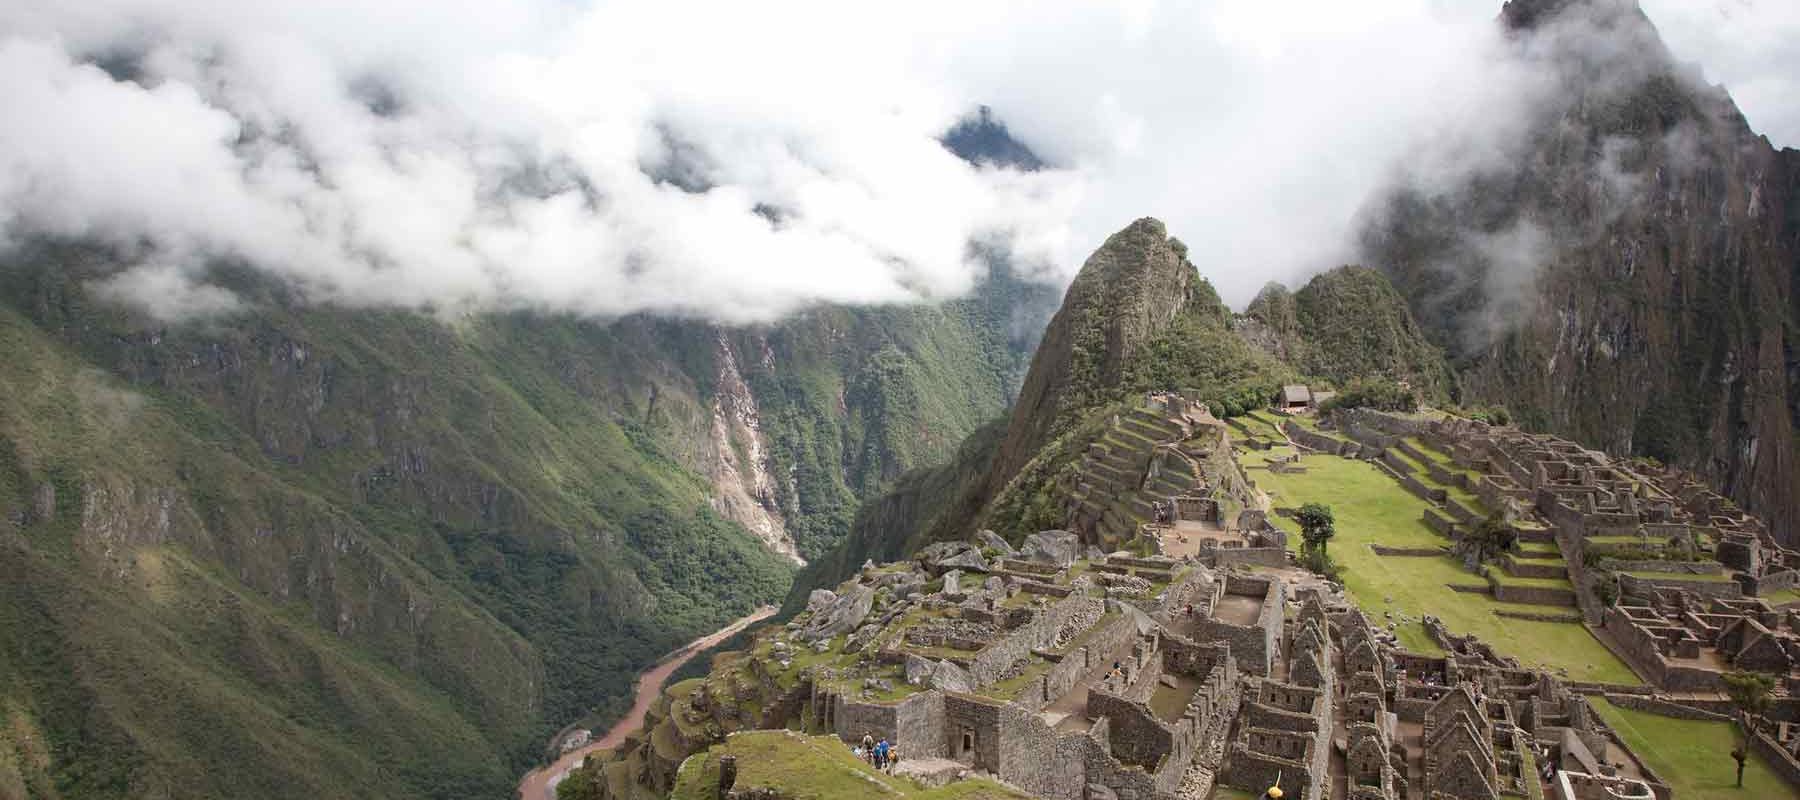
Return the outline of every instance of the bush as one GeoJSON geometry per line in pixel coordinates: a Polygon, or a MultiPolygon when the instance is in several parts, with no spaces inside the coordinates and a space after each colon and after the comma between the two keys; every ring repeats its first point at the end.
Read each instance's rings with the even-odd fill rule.
{"type": "Polygon", "coordinates": [[[1354,380],[1335,396],[1326,402],[1323,407],[1327,411],[1338,409],[1369,408],[1374,410],[1409,413],[1419,409],[1419,397],[1416,391],[1409,387],[1389,379],[1376,377],[1354,380]]]}

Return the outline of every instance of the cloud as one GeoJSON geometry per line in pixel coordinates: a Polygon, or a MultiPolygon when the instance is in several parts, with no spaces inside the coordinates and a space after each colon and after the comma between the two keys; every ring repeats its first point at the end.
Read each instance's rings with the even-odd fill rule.
{"type": "Polygon", "coordinates": [[[1800,96],[1800,5],[1788,0],[1641,0],[1674,56],[1699,66],[1708,81],[1725,86],[1754,129],[1768,136],[1776,147],[1800,147],[1800,106],[1793,99],[1800,96]]]}
{"type": "Polygon", "coordinates": [[[232,312],[234,297],[204,282],[212,259],[243,262],[291,284],[313,302],[453,312],[526,308],[603,316],[649,311],[736,323],[769,320],[810,304],[924,302],[965,293],[986,270],[979,253],[998,252],[1030,276],[1060,284],[1105,235],[1143,214],[1163,217],[1229,301],[1243,303],[1270,278],[1293,282],[1347,257],[1356,208],[1432,140],[1461,143],[1435,157],[1455,166],[1495,157],[1531,97],[1529,75],[1512,71],[1493,24],[1498,3],[1401,0],[1370,4],[1228,0],[1198,4],[754,4],[347,0],[91,0],[0,7],[0,237],[84,237],[111,243],[134,269],[104,283],[107,292],[174,314],[232,312]],[[984,103],[1048,166],[1039,170],[969,164],[947,152],[939,137],[984,103]]]}

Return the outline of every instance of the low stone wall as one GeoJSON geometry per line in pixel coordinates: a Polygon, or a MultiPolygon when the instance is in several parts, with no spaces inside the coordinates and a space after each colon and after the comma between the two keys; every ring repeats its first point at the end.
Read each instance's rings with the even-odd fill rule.
{"type": "Polygon", "coordinates": [[[1261,547],[1247,548],[1222,548],[1205,553],[1214,567],[1224,567],[1234,564],[1245,564],[1262,566],[1281,567],[1287,565],[1287,550],[1283,547],[1261,547]]]}
{"type": "Polygon", "coordinates": [[[1496,616],[1527,621],[1552,622],[1581,622],[1585,619],[1580,613],[1540,613],[1524,612],[1506,609],[1498,609],[1493,612],[1496,616]]]}
{"type": "Polygon", "coordinates": [[[1354,443],[1343,441],[1309,430],[1290,420],[1283,423],[1283,431],[1297,444],[1309,450],[1337,455],[1346,455],[1361,452],[1361,446],[1354,443]]]}
{"type": "Polygon", "coordinates": [[[1573,607],[1577,605],[1576,595],[1573,589],[1567,589],[1548,587],[1509,585],[1490,577],[1489,584],[1492,595],[1501,602],[1573,607]]]}
{"type": "MultiPolygon", "coordinates": [[[[1743,586],[1747,594],[1758,596],[1774,593],[1800,585],[1800,570],[1786,570],[1778,572],[1769,573],[1748,581],[1747,585],[1743,586]]],[[[1740,583],[1744,583],[1745,579],[1740,575],[1740,583]]]]}
{"type": "Polygon", "coordinates": [[[1604,695],[1608,701],[1620,707],[1653,713],[1663,716],[1682,719],[1714,721],[1731,721],[1730,716],[1652,697],[1639,695],[1608,692],[1604,695]]]}
{"type": "Polygon", "coordinates": [[[1443,502],[1446,509],[1454,519],[1462,523],[1472,525],[1480,521],[1482,517],[1459,501],[1446,496],[1443,502]]]}
{"type": "Polygon", "coordinates": [[[1421,548],[1397,548],[1374,544],[1369,546],[1376,555],[1399,557],[1432,557],[1445,555],[1448,551],[1444,547],[1421,548]]]}
{"type": "Polygon", "coordinates": [[[1444,485],[1455,486],[1468,489],[1467,478],[1464,473],[1451,471],[1433,460],[1425,460],[1425,464],[1428,476],[1433,480],[1444,485]]]}
{"type": "Polygon", "coordinates": [[[1508,553],[1501,558],[1507,571],[1514,576],[1536,578],[1564,578],[1568,575],[1562,562],[1527,559],[1517,554],[1508,553]]]}
{"type": "Polygon", "coordinates": [[[1618,575],[1622,592],[1630,596],[1647,596],[1654,587],[1675,588],[1691,591],[1702,596],[1708,597],[1734,599],[1743,597],[1742,589],[1736,582],[1722,581],[1681,580],[1677,574],[1672,573],[1670,578],[1660,578],[1649,579],[1622,573],[1618,575]]]}
{"type": "Polygon", "coordinates": [[[1604,558],[1600,562],[1601,568],[1618,571],[1644,571],[1666,573],[1672,578],[1680,578],[1684,576],[1703,575],[1717,576],[1723,572],[1717,562],[1689,562],[1654,560],[1631,560],[1604,558]]]}
{"type": "Polygon", "coordinates": [[[1443,503],[1447,497],[1447,492],[1443,489],[1435,488],[1427,486],[1411,474],[1402,472],[1393,472],[1394,477],[1403,487],[1416,496],[1433,503],[1443,503]]]}
{"type": "Polygon", "coordinates": [[[1788,783],[1791,790],[1800,796],[1800,762],[1794,755],[1783,749],[1773,740],[1767,732],[1759,732],[1752,742],[1752,749],[1758,754],[1788,783]]]}
{"type": "Polygon", "coordinates": [[[1454,522],[1436,510],[1429,507],[1422,512],[1422,521],[1435,532],[1448,538],[1456,538],[1456,528],[1454,522]]]}

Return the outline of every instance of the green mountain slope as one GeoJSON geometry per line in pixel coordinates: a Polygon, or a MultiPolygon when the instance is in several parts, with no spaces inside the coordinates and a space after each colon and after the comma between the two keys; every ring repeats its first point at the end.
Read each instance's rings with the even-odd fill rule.
{"type": "Polygon", "coordinates": [[[82,282],[110,268],[104,257],[76,248],[44,248],[0,271],[0,611],[0,787],[40,786],[48,796],[502,797],[563,723],[621,712],[634,674],[666,650],[785,592],[793,566],[770,542],[815,555],[842,537],[855,504],[919,461],[944,458],[969,429],[1004,406],[1023,359],[1011,314],[1035,289],[997,277],[976,297],[936,309],[819,310],[784,325],[744,330],[636,318],[605,324],[518,315],[436,320],[409,313],[312,308],[244,275],[228,275],[256,312],[203,325],[167,326],[92,299],[82,282]]]}
{"type": "Polygon", "coordinates": [[[1448,377],[1440,352],[1427,342],[1401,297],[1378,272],[1346,267],[1318,277],[1297,295],[1286,295],[1293,320],[1272,344],[1267,335],[1247,331],[1245,323],[1270,305],[1267,292],[1248,317],[1234,317],[1159,221],[1144,218],[1109,238],[1084,265],[1036,351],[1019,400],[1009,416],[975,432],[950,462],[906,474],[892,491],[864,505],[840,550],[815,562],[799,575],[785,607],[798,609],[811,589],[838,584],[868,560],[896,559],[931,541],[962,539],[983,526],[1011,539],[1062,525],[1068,472],[1107,421],[1148,391],[1191,392],[1222,415],[1260,407],[1270,402],[1281,384],[1319,376],[1335,382],[1375,374],[1411,380],[1424,391],[1442,395],[1448,377]]]}

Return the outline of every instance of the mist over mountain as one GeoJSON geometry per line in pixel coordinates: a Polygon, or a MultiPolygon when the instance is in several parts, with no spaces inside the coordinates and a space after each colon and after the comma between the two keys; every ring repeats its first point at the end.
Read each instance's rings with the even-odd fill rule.
{"type": "Polygon", "coordinates": [[[1798,14],[1786,3],[1580,0],[974,5],[622,3],[99,0],[0,6],[0,393],[0,797],[504,797],[565,726],[603,727],[627,707],[634,675],[675,647],[759,606],[838,582],[864,563],[990,526],[1010,535],[1064,524],[1061,490],[1119,405],[1143,391],[1185,390],[1216,408],[1265,403],[1283,383],[1402,382],[1433,403],[1505,408],[1519,424],[1689,469],[1793,539],[1800,516],[1800,375],[1790,331],[1800,329],[1800,153],[1798,14]]]}

